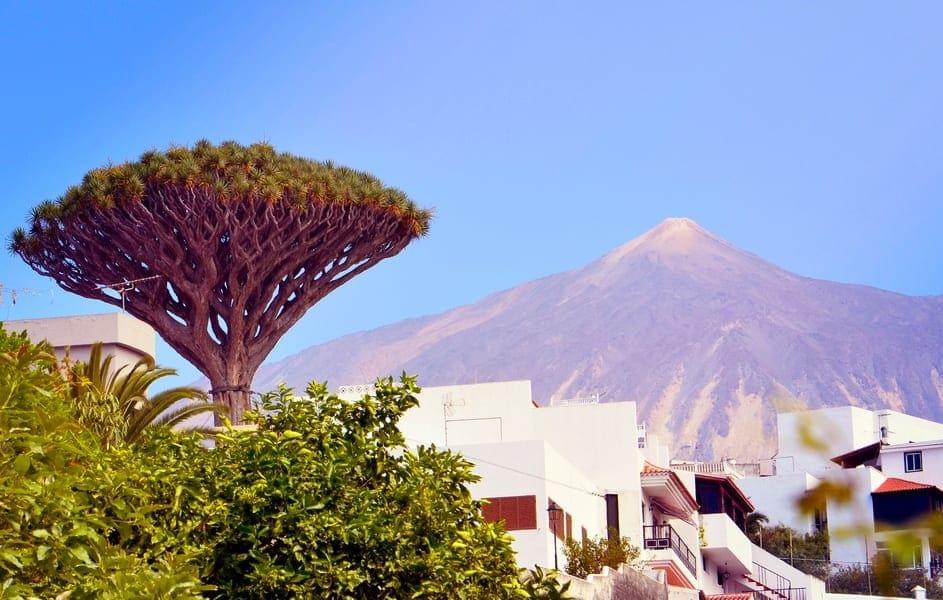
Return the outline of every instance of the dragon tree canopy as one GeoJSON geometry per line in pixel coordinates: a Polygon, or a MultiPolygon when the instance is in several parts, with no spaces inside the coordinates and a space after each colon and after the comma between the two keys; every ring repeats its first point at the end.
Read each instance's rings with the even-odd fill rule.
{"type": "Polygon", "coordinates": [[[256,370],[283,334],[316,302],[351,278],[401,250],[428,230],[431,212],[416,205],[402,192],[361,171],[278,152],[266,143],[243,146],[231,141],[216,145],[202,140],[193,146],[146,152],[136,161],[94,169],[56,201],[43,202],[33,209],[29,228],[14,231],[10,248],[37,272],[50,277],[68,291],[115,305],[153,326],[168,343],[209,377],[215,399],[229,407],[233,421],[239,423],[248,404],[249,387],[256,370]]]}

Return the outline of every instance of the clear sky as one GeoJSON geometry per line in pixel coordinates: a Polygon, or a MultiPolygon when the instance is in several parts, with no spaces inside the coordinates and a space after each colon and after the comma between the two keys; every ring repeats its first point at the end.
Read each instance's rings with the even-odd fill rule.
{"type": "MultiPolygon", "coordinates": [[[[914,295],[943,294],[943,4],[936,2],[655,3],[399,2],[382,3],[112,3],[89,9],[81,3],[4,3],[0,8],[0,176],[4,185],[0,213],[4,235],[25,221],[30,206],[59,194],[92,167],[136,157],[145,149],[198,140],[268,141],[280,149],[369,170],[438,212],[429,236],[325,299],[281,341],[273,359],[339,335],[461,305],[514,284],[584,264],[671,216],[687,216],[734,243],[802,275],[866,284],[914,295]]],[[[0,283],[43,292],[0,303],[0,320],[110,310],[106,305],[72,297],[5,252],[0,257],[0,283]]],[[[196,373],[162,344],[159,359],[192,379],[196,373]]]]}

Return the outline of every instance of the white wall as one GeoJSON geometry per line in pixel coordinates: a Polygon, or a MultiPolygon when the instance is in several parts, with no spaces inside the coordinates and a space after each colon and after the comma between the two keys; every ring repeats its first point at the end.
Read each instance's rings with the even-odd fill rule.
{"type": "Polygon", "coordinates": [[[549,442],[592,479],[600,487],[609,491],[636,490],[640,489],[641,454],[638,448],[636,429],[636,404],[632,402],[614,402],[601,404],[545,407],[535,410],[536,415],[535,426],[537,436],[549,442]]]}
{"type": "Polygon", "coordinates": [[[884,442],[892,444],[943,439],[943,424],[891,410],[874,411],[854,406],[843,406],[812,410],[777,414],[777,422],[779,450],[776,457],[777,473],[807,471],[818,477],[824,471],[840,468],[829,460],[844,453],[882,440],[882,427],[885,434],[884,442]],[[817,441],[824,443],[828,447],[823,450],[811,449],[802,440],[799,433],[803,424],[807,425],[809,431],[817,441]]]}
{"type": "Polygon", "coordinates": [[[885,441],[890,444],[896,444],[943,439],[943,423],[939,423],[925,419],[890,410],[884,410],[877,413],[880,424],[887,427],[887,436],[885,441]]]}
{"type": "Polygon", "coordinates": [[[876,412],[853,406],[843,406],[801,412],[779,413],[777,417],[778,444],[779,448],[775,461],[777,474],[806,471],[818,477],[826,471],[840,468],[829,460],[835,456],[880,440],[880,429],[876,412]],[[801,438],[800,431],[804,429],[809,432],[813,438],[824,445],[825,449],[813,449],[801,438]]]}
{"type": "Polygon", "coordinates": [[[642,457],[657,466],[666,467],[670,466],[671,455],[670,446],[667,441],[660,436],[649,431],[646,431],[645,442],[645,446],[642,450],[642,457]]]}
{"type": "Polygon", "coordinates": [[[884,447],[881,452],[881,464],[883,475],[934,485],[943,489],[943,441],[936,443],[918,443],[884,447]],[[922,471],[906,472],[904,456],[906,452],[920,451],[922,455],[922,471]]]}
{"type": "Polygon", "coordinates": [[[825,582],[796,569],[772,554],[753,544],[752,549],[753,560],[758,564],[790,580],[791,586],[795,588],[806,588],[806,600],[823,600],[825,596],[825,582]]]}
{"type": "Polygon", "coordinates": [[[530,381],[511,381],[465,385],[426,387],[419,395],[419,405],[406,413],[400,423],[401,429],[406,437],[427,444],[434,444],[440,447],[446,446],[446,431],[448,430],[448,445],[538,439],[534,423],[534,415],[537,410],[531,399],[530,381]]]}
{"type": "Polygon", "coordinates": [[[72,360],[83,361],[88,359],[91,346],[98,341],[103,343],[103,355],[115,356],[113,364],[116,368],[133,364],[143,357],[156,358],[156,334],[150,326],[124,313],[105,313],[107,314],[86,315],[10,321],[4,323],[5,330],[18,332],[25,330],[30,339],[35,342],[46,341],[55,348],[58,358],[64,357],[67,352],[72,360]]]}
{"type": "MultiPolygon", "coordinates": [[[[553,567],[553,537],[546,508],[550,497],[573,516],[573,537],[579,540],[581,527],[586,527],[588,534],[593,537],[605,534],[605,504],[601,495],[581,472],[545,442],[538,440],[456,446],[451,448],[475,463],[475,471],[482,479],[470,487],[475,498],[532,495],[536,496],[537,529],[509,532],[514,539],[513,545],[520,567],[532,567],[536,564],[545,567],[553,567]]],[[[558,541],[558,558],[561,568],[565,563],[562,546],[558,541]]]]}
{"type": "Polygon", "coordinates": [[[747,477],[737,480],[737,484],[749,497],[758,511],[769,517],[771,525],[782,524],[804,533],[814,533],[814,516],[802,514],[798,507],[798,499],[807,491],[817,486],[820,480],[805,472],[797,472],[765,477],[747,477]]]}
{"type": "Polygon", "coordinates": [[[870,493],[886,479],[882,473],[870,467],[862,467],[834,471],[828,474],[828,479],[840,484],[853,486],[852,501],[846,504],[840,504],[832,500],[828,501],[828,525],[831,561],[841,563],[867,563],[875,552],[873,511],[870,493]]]}

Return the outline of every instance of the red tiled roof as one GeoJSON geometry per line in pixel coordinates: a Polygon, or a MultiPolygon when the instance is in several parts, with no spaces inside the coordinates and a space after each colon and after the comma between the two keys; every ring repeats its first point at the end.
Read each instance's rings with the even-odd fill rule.
{"type": "Polygon", "coordinates": [[[934,488],[937,486],[902,479],[893,477],[889,477],[872,493],[888,493],[908,491],[934,488]]]}
{"type": "Polygon", "coordinates": [[[748,592],[744,592],[742,593],[735,593],[715,595],[706,596],[706,600],[750,600],[753,598],[752,593],[748,592]]]}
{"type": "Polygon", "coordinates": [[[697,508],[699,507],[696,498],[692,495],[676,473],[670,469],[659,467],[645,460],[640,476],[651,475],[668,476],[682,492],[691,505],[697,508]]]}
{"type": "Polygon", "coordinates": [[[658,467],[647,461],[645,461],[641,474],[646,475],[652,474],[653,475],[664,475],[673,473],[669,469],[658,467]]]}

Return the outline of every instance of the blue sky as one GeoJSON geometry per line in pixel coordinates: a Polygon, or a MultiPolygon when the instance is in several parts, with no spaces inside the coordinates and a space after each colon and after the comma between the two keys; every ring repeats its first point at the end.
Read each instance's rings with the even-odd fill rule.
{"type": "MultiPolygon", "coordinates": [[[[452,307],[527,280],[586,263],[670,216],[687,216],[734,243],[800,274],[923,295],[943,293],[943,35],[943,5],[935,2],[656,3],[426,2],[279,4],[276,10],[258,3],[99,3],[9,3],[0,6],[0,51],[4,93],[0,95],[0,173],[4,185],[0,213],[4,235],[24,221],[31,205],[59,194],[91,167],[135,157],[145,149],[198,140],[269,141],[280,149],[369,170],[438,212],[430,236],[336,292],[314,308],[277,346],[273,359],[338,335],[452,307]]],[[[0,257],[0,284],[44,292],[0,304],[0,320],[106,310],[110,307],[70,296],[5,252],[0,257]]],[[[159,358],[192,379],[196,373],[162,344],[159,358]]]]}

